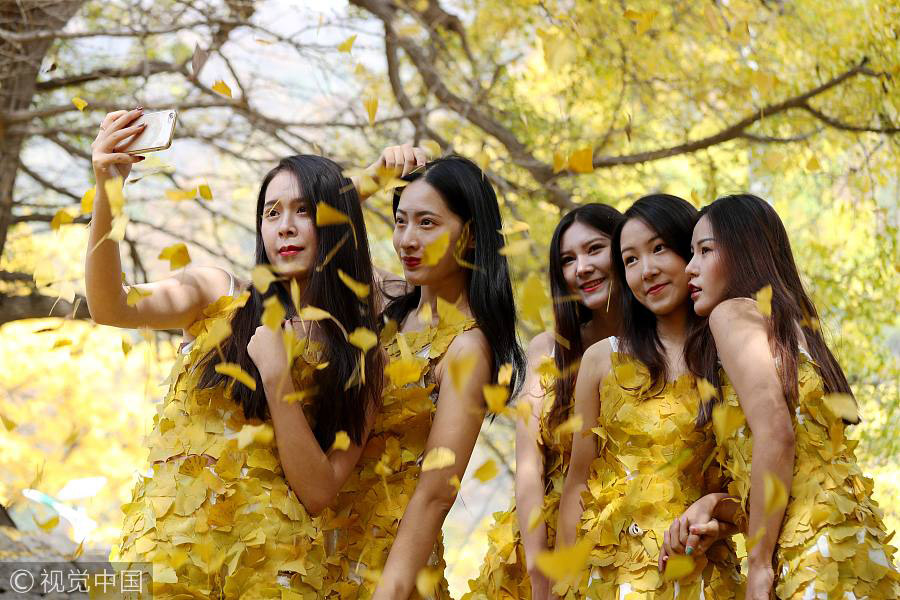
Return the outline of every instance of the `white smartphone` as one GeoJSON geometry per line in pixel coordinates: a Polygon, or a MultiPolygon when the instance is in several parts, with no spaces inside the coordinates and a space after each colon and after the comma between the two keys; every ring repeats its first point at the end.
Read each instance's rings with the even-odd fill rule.
{"type": "Polygon", "coordinates": [[[172,142],[177,114],[174,109],[163,110],[145,113],[133,122],[130,126],[146,123],[146,128],[125,146],[120,148],[120,151],[130,154],[144,154],[169,148],[172,142]]]}

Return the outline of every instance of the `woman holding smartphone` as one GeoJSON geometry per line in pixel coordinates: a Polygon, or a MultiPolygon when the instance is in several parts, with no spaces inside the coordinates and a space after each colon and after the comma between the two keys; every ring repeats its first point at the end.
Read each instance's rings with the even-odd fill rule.
{"type": "Polygon", "coordinates": [[[119,151],[141,128],[132,124],[142,113],[141,109],[108,114],[91,149],[97,185],[86,262],[86,297],[95,322],[125,328],[183,329],[186,337],[170,377],[170,387],[147,438],[151,470],[139,478],[125,512],[121,541],[110,557],[117,562],[153,562],[155,597],[282,598],[290,589],[306,597],[331,594],[332,584],[325,566],[328,550],[318,514],[333,502],[360,459],[380,401],[382,354],[375,348],[363,353],[341,331],[378,330],[372,296],[360,301],[341,280],[340,273],[370,287],[374,281],[358,197],[338,165],[320,156],[300,155],[283,158],[263,179],[257,200],[255,264],[271,268],[277,278],[265,291],[244,284],[218,268],[189,266],[179,275],[128,288],[122,285],[119,245],[109,237],[113,214],[121,211],[122,180],[140,158],[119,151]],[[323,204],[348,216],[362,243],[355,247],[340,241],[348,226],[318,227],[315,214],[323,204]],[[308,305],[328,312],[340,325],[312,314],[313,321],[302,318],[308,305]]]}

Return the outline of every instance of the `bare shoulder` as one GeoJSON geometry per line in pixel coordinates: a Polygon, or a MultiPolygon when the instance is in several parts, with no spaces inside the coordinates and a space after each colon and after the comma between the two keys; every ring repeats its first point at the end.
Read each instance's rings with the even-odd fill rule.
{"type": "Polygon", "coordinates": [[[586,349],[582,357],[581,364],[579,371],[586,370],[602,378],[611,370],[613,349],[611,341],[607,338],[596,342],[586,349]]]}
{"type": "Polygon", "coordinates": [[[733,298],[724,301],[717,305],[710,314],[708,324],[714,336],[722,335],[735,328],[746,329],[759,329],[765,331],[767,327],[766,317],[759,310],[757,302],[749,298],[733,298]]]}
{"type": "Polygon", "coordinates": [[[195,287],[201,294],[206,304],[214,302],[219,298],[228,294],[231,288],[232,281],[234,281],[236,291],[240,289],[241,283],[228,272],[221,268],[208,266],[189,266],[184,271],[184,280],[195,287]]]}
{"type": "Polygon", "coordinates": [[[555,340],[552,332],[548,331],[544,331],[533,338],[530,342],[527,349],[527,357],[529,361],[536,361],[545,356],[550,356],[555,346],[555,340]]]}
{"type": "Polygon", "coordinates": [[[473,355],[480,356],[490,359],[492,354],[490,345],[486,337],[480,328],[475,327],[458,334],[450,344],[446,353],[447,356],[473,355]]]}

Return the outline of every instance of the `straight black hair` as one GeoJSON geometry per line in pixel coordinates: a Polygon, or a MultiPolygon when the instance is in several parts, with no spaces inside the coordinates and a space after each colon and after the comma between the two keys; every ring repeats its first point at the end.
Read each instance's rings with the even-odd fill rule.
{"type": "MultiPolygon", "coordinates": [[[[548,275],[553,303],[555,329],[554,362],[560,374],[554,384],[554,402],[549,414],[549,422],[554,426],[563,420],[567,408],[572,401],[578,364],[584,352],[580,328],[592,318],[592,311],[578,300],[569,297],[571,293],[564,277],[561,256],[561,242],[566,231],[575,223],[581,223],[603,233],[612,239],[619,225],[624,219],[623,215],[613,207],[597,203],[590,203],[578,207],[565,214],[558,223],[551,238],[548,265],[548,275]]],[[[621,296],[616,295],[609,300],[618,303],[621,296]]],[[[610,282],[616,279],[612,276],[610,282]]]]}
{"type": "MultiPolygon", "coordinates": [[[[624,214],[624,219],[617,229],[613,238],[612,258],[618,280],[624,285],[619,286],[623,321],[620,351],[634,356],[648,368],[652,383],[650,392],[662,390],[668,378],[668,370],[661,341],[658,334],[656,315],[638,301],[626,282],[625,267],[621,252],[621,232],[628,220],[639,219],[656,233],[667,247],[689,262],[691,258],[691,241],[693,229],[699,217],[697,209],[682,198],[666,194],[651,194],[638,199],[624,214]]],[[[688,313],[688,326],[690,330],[697,318],[692,309],[688,313]]]]}
{"type": "MultiPolygon", "coordinates": [[[[316,218],[316,203],[323,202],[348,215],[360,243],[354,247],[354,237],[347,225],[317,227],[317,265],[311,272],[301,302],[327,311],[349,331],[362,327],[379,332],[378,320],[371,293],[363,302],[337,277],[339,269],[355,280],[374,289],[373,271],[359,198],[351,181],[343,176],[341,167],[333,161],[317,155],[297,155],[283,158],[263,179],[257,199],[255,264],[270,265],[264,246],[261,227],[266,190],[277,173],[288,172],[296,179],[302,199],[306,201],[312,220],[316,218]]],[[[329,319],[316,322],[324,339],[322,346],[327,367],[315,371],[315,388],[311,425],[322,450],[330,448],[338,431],[346,431],[355,444],[362,445],[367,415],[380,402],[383,365],[382,354],[377,346],[365,354],[365,385],[360,385],[358,369],[360,351],[347,340],[337,324],[329,319]],[[352,380],[358,383],[347,387],[352,380]]],[[[247,303],[236,311],[231,320],[232,334],[220,346],[224,361],[236,363],[256,379],[256,391],[238,383],[233,384],[233,399],[242,406],[246,418],[268,419],[269,412],[261,377],[246,348],[260,321],[264,308],[264,301],[273,295],[277,295],[289,318],[298,315],[287,285],[275,281],[264,295],[251,285],[247,303]]],[[[214,371],[216,350],[207,357],[199,386],[206,387],[227,384],[232,380],[214,371]]]]}
{"type": "MultiPolygon", "coordinates": [[[[512,364],[512,377],[510,381],[511,397],[516,393],[524,377],[525,357],[516,335],[516,313],[509,267],[506,257],[498,253],[505,244],[501,232],[502,222],[496,194],[486,175],[474,162],[457,155],[449,155],[426,164],[424,169],[418,170],[403,178],[407,183],[422,179],[437,191],[449,209],[462,220],[466,231],[461,239],[463,248],[471,240],[475,247],[465,249],[459,257],[464,262],[475,266],[474,270],[462,265],[468,272],[468,302],[477,324],[490,344],[492,355],[492,380],[496,381],[499,368],[506,363],[512,364]]],[[[411,291],[390,300],[384,311],[384,317],[401,323],[420,301],[421,289],[416,285],[411,291]]],[[[393,210],[395,217],[403,188],[395,188],[393,198],[393,210]]]]}
{"type": "MultiPolygon", "coordinates": [[[[769,335],[774,342],[776,357],[780,365],[781,382],[785,399],[792,404],[798,397],[798,354],[799,340],[798,325],[802,328],[811,356],[823,379],[826,393],[853,394],[844,373],[822,336],[818,313],[804,287],[795,262],[786,230],[776,211],[764,200],[749,193],[721,197],[702,209],[699,216],[709,220],[726,275],[725,298],[751,298],[767,284],[772,290],[769,335]]],[[[706,319],[702,319],[689,337],[687,360],[688,367],[696,375],[707,379],[718,389],[720,382],[716,348],[706,319]]],[[[715,398],[712,403],[704,403],[697,421],[702,424],[710,420],[713,404],[721,398],[715,398]]]]}

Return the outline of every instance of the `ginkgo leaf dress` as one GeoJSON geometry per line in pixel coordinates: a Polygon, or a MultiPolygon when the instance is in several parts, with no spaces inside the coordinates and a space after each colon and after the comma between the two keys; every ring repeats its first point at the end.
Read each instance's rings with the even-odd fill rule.
{"type": "MultiPolygon", "coordinates": [[[[323,513],[334,555],[340,559],[340,571],[337,575],[344,583],[331,598],[368,598],[376,587],[405,510],[415,490],[439,392],[434,376],[435,367],[457,335],[475,326],[474,320],[468,319],[452,306],[438,299],[439,324],[419,331],[390,335],[383,345],[389,360],[385,370],[386,379],[380,408],[358,467],[345,484],[333,509],[323,513]]],[[[428,563],[437,581],[432,597],[443,600],[450,597],[446,580],[443,576],[445,567],[442,540],[439,536],[428,563]]],[[[412,598],[421,597],[414,591],[412,598]]]]}
{"type": "MultiPolygon", "coordinates": [[[[790,407],[795,436],[795,459],[792,485],[775,554],[776,596],[783,600],[879,600],[900,598],[900,577],[890,561],[895,549],[888,544],[892,535],[887,534],[882,519],[882,512],[872,498],[873,482],[862,473],[854,452],[857,442],[846,437],[843,402],[854,403],[849,397],[825,394],[823,380],[817,367],[804,350],[798,355],[798,401],[790,407]]],[[[752,460],[752,437],[732,383],[722,370],[723,403],[721,422],[732,424],[717,431],[717,458],[731,480],[727,491],[741,500],[745,514],[749,514],[750,473],[752,460]]]]}
{"type": "Polygon", "coordinates": [[[721,491],[724,483],[713,459],[714,439],[711,424],[698,429],[696,422],[701,399],[694,376],[686,374],[661,386],[653,384],[646,366],[632,357],[618,352],[618,340],[610,338],[613,345],[612,368],[601,383],[598,421],[592,431],[597,437],[598,450],[583,498],[584,510],[579,525],[578,538],[590,539],[589,573],[570,597],[610,600],[684,600],[733,598],[742,585],[733,546],[718,541],[698,560],[693,573],[677,581],[666,581],[658,568],[659,552],[664,541],[664,532],[695,501],[707,493],[721,491]]]}
{"type": "MultiPolygon", "coordinates": [[[[208,389],[197,388],[203,360],[214,346],[208,343],[212,333],[248,299],[246,293],[236,298],[225,296],[205,309],[202,317],[188,330],[196,339],[181,350],[173,370],[169,392],[159,408],[147,440],[151,469],[139,477],[130,502],[123,506],[124,520],[120,542],[112,551],[110,561],[153,562],[154,598],[301,598],[311,600],[330,592],[325,544],[318,518],[311,518],[290,487],[283,472],[271,423],[244,417],[242,407],[231,398],[234,381],[208,389]]],[[[292,367],[292,378],[297,391],[310,386],[320,353],[304,340],[297,340],[299,356],[292,367]]]]}
{"type": "MultiPolygon", "coordinates": [[[[531,584],[525,561],[525,553],[521,535],[514,501],[509,511],[494,513],[494,521],[488,532],[488,548],[478,578],[469,581],[470,592],[463,596],[464,600],[531,600],[531,584]]],[[[543,393],[538,442],[543,457],[544,471],[544,497],[540,515],[530,523],[534,525],[541,521],[545,524],[547,535],[547,548],[554,548],[559,504],[571,452],[572,434],[558,434],[549,419],[555,396],[554,391],[555,377],[551,369],[542,368],[540,382],[543,393]]],[[[572,406],[570,402],[561,422],[570,417],[572,406]]],[[[552,365],[552,360],[544,365],[552,365]]]]}

